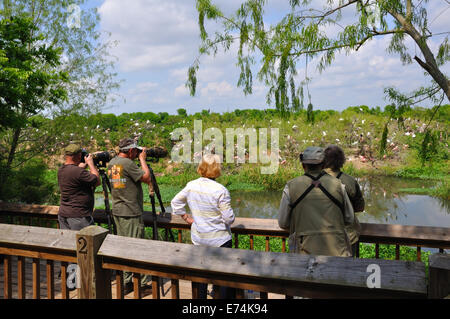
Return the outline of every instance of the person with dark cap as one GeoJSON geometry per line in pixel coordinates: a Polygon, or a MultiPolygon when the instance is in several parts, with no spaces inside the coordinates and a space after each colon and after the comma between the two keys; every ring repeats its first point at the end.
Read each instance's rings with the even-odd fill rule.
{"type": "MultiPolygon", "coordinates": [[[[365,203],[360,187],[355,178],[341,171],[346,159],[344,152],[338,145],[329,145],[325,150],[324,170],[329,174],[339,179],[345,186],[345,188],[355,213],[364,211],[365,203]]],[[[356,250],[358,244],[360,231],[361,226],[356,215],[355,216],[353,224],[346,226],[346,230],[352,247],[353,256],[355,256],[356,250]]]]}
{"type": "MultiPolygon", "coordinates": [[[[122,236],[138,238],[144,238],[143,203],[143,194],[142,183],[151,183],[150,171],[146,161],[146,147],[139,147],[136,141],[130,138],[125,138],[119,141],[119,154],[110,161],[108,167],[108,173],[111,184],[112,206],[112,214],[117,231],[117,235],[122,236]],[[141,166],[140,169],[134,161],[138,157],[141,166]]],[[[125,294],[129,293],[132,289],[132,273],[128,272],[124,272],[125,294]]],[[[152,289],[145,284],[150,280],[150,276],[146,275],[141,277],[141,286],[145,290],[152,289]]]]}
{"type": "Polygon", "coordinates": [[[289,249],[291,253],[348,257],[351,256],[351,249],[344,225],[353,223],[354,213],[349,205],[349,201],[344,187],[339,180],[323,171],[324,151],[322,147],[308,147],[299,155],[305,174],[288,181],[284,189],[280,204],[278,220],[280,228],[289,230],[289,249]]]}
{"type": "Polygon", "coordinates": [[[58,170],[58,183],[61,195],[58,217],[59,224],[61,229],[81,230],[83,228],[95,224],[92,216],[94,205],[94,193],[96,186],[100,185],[100,178],[99,173],[95,165],[91,154],[85,157],[84,163],[81,162],[82,158],[82,150],[80,146],[76,144],[69,144],[64,150],[65,158],[65,162],[58,170]],[[88,165],[89,171],[85,170],[88,165]]]}

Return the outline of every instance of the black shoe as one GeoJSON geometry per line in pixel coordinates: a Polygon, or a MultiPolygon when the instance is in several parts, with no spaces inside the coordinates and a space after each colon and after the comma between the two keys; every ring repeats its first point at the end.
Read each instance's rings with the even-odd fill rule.
{"type": "Polygon", "coordinates": [[[134,287],[132,282],[129,282],[124,284],[124,290],[123,288],[124,292],[123,290],[124,295],[126,295],[130,293],[134,290],[134,287]]]}

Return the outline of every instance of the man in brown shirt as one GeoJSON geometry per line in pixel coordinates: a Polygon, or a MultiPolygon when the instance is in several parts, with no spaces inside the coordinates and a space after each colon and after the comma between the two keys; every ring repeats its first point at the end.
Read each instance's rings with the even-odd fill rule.
{"type": "Polygon", "coordinates": [[[58,219],[61,229],[80,230],[85,227],[94,224],[92,215],[94,206],[94,191],[96,186],[100,185],[100,180],[99,173],[93,161],[91,153],[85,157],[85,163],[81,163],[82,155],[82,150],[80,146],[76,144],[70,144],[65,149],[65,163],[58,169],[58,184],[60,189],[61,197],[58,219]],[[88,165],[89,171],[85,170],[88,165]]]}

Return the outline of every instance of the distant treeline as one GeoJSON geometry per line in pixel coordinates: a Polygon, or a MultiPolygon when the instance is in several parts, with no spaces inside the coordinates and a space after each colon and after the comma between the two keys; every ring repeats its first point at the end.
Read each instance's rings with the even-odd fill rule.
{"type": "MultiPolygon", "coordinates": [[[[87,120],[90,125],[98,125],[104,129],[114,130],[125,125],[131,121],[148,121],[155,124],[174,124],[182,118],[199,119],[207,118],[213,121],[215,120],[223,122],[232,122],[237,118],[244,118],[254,120],[264,120],[272,118],[281,118],[280,112],[275,109],[266,109],[262,110],[256,109],[237,109],[231,112],[217,113],[206,110],[192,114],[188,114],[185,108],[179,108],[176,115],[172,115],[166,112],[152,113],[154,112],[145,112],[123,113],[119,115],[98,113],[88,117],[87,120]]],[[[392,106],[388,105],[383,110],[378,106],[374,108],[370,108],[364,105],[349,107],[342,111],[330,110],[313,110],[315,121],[322,121],[334,115],[342,113],[343,114],[347,113],[366,114],[385,116],[392,114],[392,106]]],[[[431,117],[434,108],[415,107],[410,109],[403,114],[404,117],[415,117],[424,119],[431,117]]],[[[441,106],[433,118],[438,121],[448,121],[450,118],[450,104],[446,104],[441,106]]],[[[301,110],[291,114],[288,118],[296,119],[300,117],[306,116],[307,110],[301,110]]],[[[72,117],[77,117],[80,115],[72,115],[72,117]]]]}

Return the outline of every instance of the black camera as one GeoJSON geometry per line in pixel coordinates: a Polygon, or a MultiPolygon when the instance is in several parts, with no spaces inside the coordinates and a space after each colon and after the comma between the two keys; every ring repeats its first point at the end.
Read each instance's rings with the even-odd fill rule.
{"type": "MultiPolygon", "coordinates": [[[[100,167],[106,167],[106,163],[108,163],[114,156],[115,158],[115,152],[113,151],[102,151],[104,152],[93,153],[92,155],[93,161],[95,166],[100,167]]],[[[88,150],[82,149],[82,155],[81,162],[84,163],[85,161],[85,157],[89,155],[89,152],[86,151],[88,150]]]]}
{"type": "MultiPolygon", "coordinates": [[[[168,151],[165,148],[158,146],[150,148],[149,148],[146,150],[147,158],[149,158],[149,160],[153,162],[156,161],[156,162],[160,159],[158,158],[163,158],[167,156],[168,155],[168,151]]],[[[138,154],[139,154],[143,151],[140,149],[138,149],[138,154]]]]}

